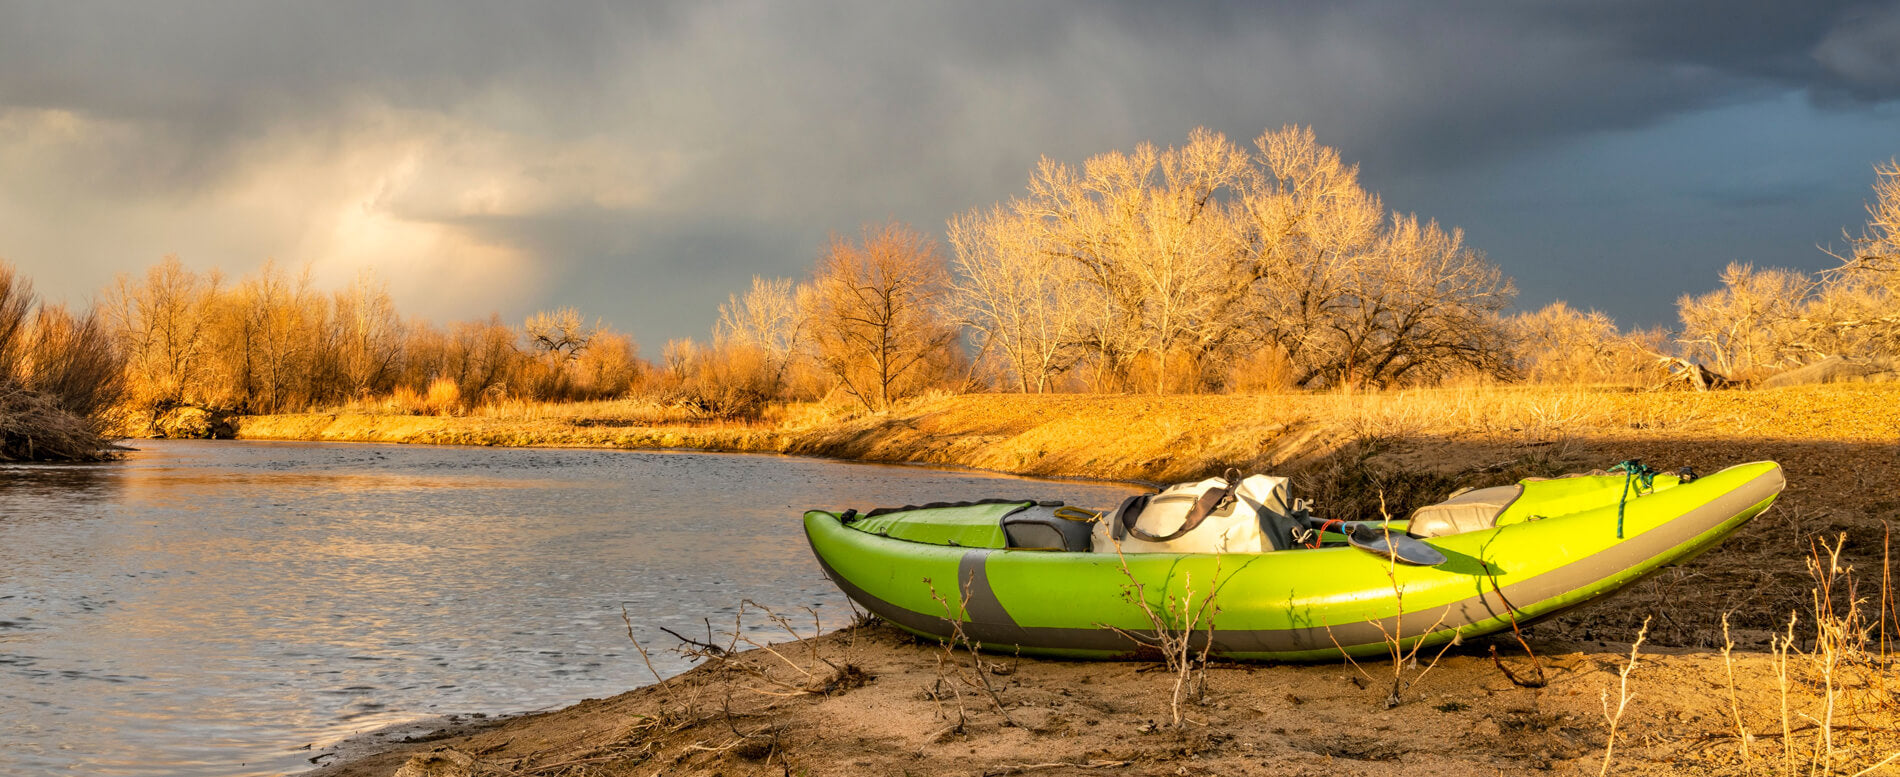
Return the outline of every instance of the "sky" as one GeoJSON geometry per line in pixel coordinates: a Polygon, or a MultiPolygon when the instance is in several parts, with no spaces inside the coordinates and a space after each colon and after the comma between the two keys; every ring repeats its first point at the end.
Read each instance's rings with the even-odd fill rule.
{"type": "Polygon", "coordinates": [[[1676,296],[1713,289],[1719,269],[1733,261],[1817,271],[1863,222],[1875,164],[1900,155],[1900,3],[1652,0],[1218,3],[1093,1],[541,3],[477,0],[409,2],[0,2],[0,253],[49,299],[83,306],[122,273],[139,273],[166,254],[237,279],[272,261],[336,289],[369,270],[407,314],[442,322],[570,305],[638,338],[652,354],[670,337],[707,337],[721,302],[756,276],[805,277],[829,237],[895,218],[940,236],[947,217],[1020,195],[1039,157],[1073,163],[1146,141],[1168,146],[1202,125],[1243,143],[1285,123],[1307,125],[1361,168],[1361,181],[1391,208],[1457,226],[1518,284],[1521,309],[1560,299],[1642,326],[1672,323],[1676,296]]]}

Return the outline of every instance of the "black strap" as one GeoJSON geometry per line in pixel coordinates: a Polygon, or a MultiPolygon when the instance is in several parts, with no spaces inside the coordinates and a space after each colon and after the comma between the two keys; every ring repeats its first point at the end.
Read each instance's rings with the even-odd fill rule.
{"type": "Polygon", "coordinates": [[[1112,515],[1109,523],[1111,538],[1118,542],[1122,540],[1126,534],[1126,528],[1132,520],[1127,517],[1133,515],[1138,515],[1146,506],[1153,494],[1136,494],[1125,499],[1112,515]]]}
{"type": "MultiPolygon", "coordinates": [[[[1117,514],[1116,528],[1135,538],[1150,542],[1167,542],[1180,537],[1202,524],[1210,515],[1232,499],[1239,484],[1239,478],[1225,479],[1226,485],[1209,489],[1201,495],[1187,513],[1181,526],[1171,533],[1163,536],[1157,536],[1141,530],[1136,524],[1140,510],[1128,510],[1133,498],[1125,502],[1117,514]]],[[[1142,497],[1144,508],[1147,494],[1142,497]]]]}

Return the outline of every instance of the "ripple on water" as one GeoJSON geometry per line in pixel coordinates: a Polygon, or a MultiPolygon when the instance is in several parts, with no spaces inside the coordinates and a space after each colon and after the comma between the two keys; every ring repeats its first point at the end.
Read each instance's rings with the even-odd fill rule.
{"type": "MultiPolygon", "coordinates": [[[[827,625],[844,623],[851,612],[812,561],[797,517],[804,506],[858,507],[1001,495],[1055,498],[1086,505],[1114,505],[1128,489],[1111,485],[1033,481],[978,474],[765,456],[150,440],[123,462],[94,467],[0,465],[0,710],[0,774],[197,775],[279,774],[311,768],[312,749],[353,733],[432,715],[533,710],[615,693],[647,675],[620,618],[624,605],[642,642],[667,643],[660,626],[683,632],[730,619],[743,598],[783,610],[810,606],[827,625]]],[[[655,651],[653,664],[664,674],[686,669],[685,659],[655,651]]]]}

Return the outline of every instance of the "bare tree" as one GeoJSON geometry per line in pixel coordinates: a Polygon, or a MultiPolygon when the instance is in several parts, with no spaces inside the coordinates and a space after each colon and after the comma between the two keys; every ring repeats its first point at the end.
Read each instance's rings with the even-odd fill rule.
{"type": "Polygon", "coordinates": [[[1318,373],[1337,383],[1387,386],[1413,380],[1434,380],[1460,368],[1497,373],[1505,368],[1506,349],[1498,313],[1515,294],[1511,282],[1478,251],[1463,246],[1461,230],[1442,231],[1435,222],[1420,223],[1415,216],[1395,216],[1376,248],[1358,267],[1338,312],[1325,322],[1330,331],[1319,346],[1326,358],[1314,363],[1318,373]]]}
{"type": "Polygon", "coordinates": [[[1648,357],[1641,347],[1622,334],[1610,316],[1597,310],[1580,311],[1559,300],[1538,310],[1520,313],[1506,320],[1517,374],[1533,381],[1576,384],[1609,381],[1633,376],[1635,365],[1648,357]]]}
{"type": "Polygon", "coordinates": [[[1074,269],[1077,289],[1064,291],[1070,307],[1090,313],[1076,330],[1096,361],[1099,390],[1117,387],[1139,366],[1153,370],[1152,390],[1167,391],[1187,365],[1196,377],[1190,388],[1235,380],[1225,365],[1248,354],[1277,354],[1264,362],[1290,367],[1297,385],[1345,381],[1381,384],[1432,379],[1458,369],[1505,369],[1504,339],[1497,314],[1514,290],[1480,253],[1464,246],[1459,231],[1397,214],[1387,223],[1379,198],[1358,186],[1357,171],[1305,128],[1290,126],[1261,134],[1251,156],[1216,133],[1197,129],[1183,146],[1160,151],[1144,143],[1132,153],[1112,152],[1091,157],[1079,170],[1045,159],[1031,178],[1028,195],[983,217],[967,216],[951,226],[966,281],[959,288],[965,314],[990,336],[1010,323],[996,316],[1000,268],[1037,268],[1024,257],[1041,255],[1074,269]]]}
{"type": "Polygon", "coordinates": [[[41,306],[29,280],[15,273],[11,265],[0,260],[0,461],[35,460],[94,460],[105,457],[107,414],[116,405],[125,370],[106,328],[91,311],[76,315],[59,306],[41,306]]]}
{"type": "Polygon", "coordinates": [[[632,336],[603,328],[596,331],[588,347],[573,364],[575,387],[582,398],[610,398],[626,394],[642,377],[642,363],[639,358],[639,346],[632,336]]]}
{"type": "Polygon", "coordinates": [[[1722,289],[1700,295],[1684,295],[1676,302],[1683,328],[1678,340],[1689,358],[1706,361],[1717,373],[1732,377],[1740,373],[1798,364],[1808,355],[1799,344],[1808,340],[1808,324],[1802,320],[1802,308],[1816,289],[1815,281],[1799,271],[1780,269],[1757,270],[1750,264],[1732,263],[1721,273],[1722,289]]]}
{"type": "Polygon", "coordinates": [[[517,370],[520,353],[517,349],[518,334],[504,323],[498,314],[492,313],[487,319],[454,323],[449,334],[448,372],[465,396],[479,396],[493,392],[506,393],[517,370]]]}
{"type": "Polygon", "coordinates": [[[530,316],[525,322],[523,328],[531,347],[545,356],[552,362],[561,363],[577,358],[580,352],[586,348],[593,338],[595,329],[588,326],[578,311],[571,307],[562,307],[552,311],[541,311],[530,316]]]}
{"type": "Polygon", "coordinates": [[[766,279],[755,275],[745,296],[730,295],[728,303],[720,305],[720,317],[714,331],[714,348],[739,347],[754,349],[760,357],[758,361],[771,394],[775,396],[781,392],[787,374],[805,341],[805,323],[800,315],[795,287],[790,279],[766,279]]]}
{"type": "Polygon", "coordinates": [[[24,370],[32,314],[37,304],[37,296],[30,280],[16,273],[10,263],[0,262],[0,384],[17,383],[25,379],[24,370]]]}
{"type": "Polygon", "coordinates": [[[955,341],[955,331],[945,323],[938,307],[947,282],[945,263],[935,244],[910,227],[893,223],[863,231],[860,243],[835,236],[818,265],[807,312],[812,340],[821,362],[846,391],[872,410],[887,410],[927,362],[955,341]]]}
{"type": "Polygon", "coordinates": [[[1050,389],[1052,380],[1070,367],[1080,355],[1078,348],[1089,294],[1083,287],[1074,264],[1055,260],[1034,242],[1032,227],[1027,220],[998,206],[987,213],[971,212],[951,219],[947,228],[958,274],[947,301],[960,320],[977,332],[986,351],[993,349],[1005,362],[1020,391],[1041,393],[1050,389]]]}
{"type": "Polygon", "coordinates": [[[1139,145],[1133,153],[1109,152],[1089,158],[1080,171],[1045,158],[1030,182],[1029,196],[1010,205],[1026,226],[1023,243],[1050,257],[1070,263],[1099,299],[1081,330],[1098,360],[1098,374],[1118,381],[1127,376],[1135,357],[1145,355],[1153,364],[1156,392],[1166,389],[1172,357],[1183,351],[1197,355],[1226,340],[1237,324],[1226,312],[1244,292],[1249,281],[1232,279],[1236,255],[1242,248],[1224,200],[1249,174],[1247,155],[1219,134],[1197,128],[1185,146],[1160,151],[1150,144],[1139,145]]]}
{"type": "Polygon", "coordinates": [[[1866,206],[1869,216],[1869,222],[1861,238],[1855,241],[1854,269],[1874,277],[1889,291],[1900,294],[1900,161],[1890,160],[1886,164],[1875,165],[1876,179],[1874,186],[1875,200],[1866,206]]]}
{"type": "Polygon", "coordinates": [[[1329,323],[1344,307],[1356,276],[1362,272],[1380,238],[1384,216],[1381,200],[1358,185],[1356,166],[1344,163],[1337,151],[1318,143],[1310,128],[1287,126],[1256,138],[1258,172],[1239,203],[1248,233],[1247,272],[1241,277],[1248,285],[1247,325],[1254,336],[1283,350],[1296,369],[1295,383],[1305,386],[1322,377],[1325,361],[1320,344],[1337,328],[1329,323]]]}
{"type": "Polygon", "coordinates": [[[56,406],[75,417],[88,420],[95,430],[102,429],[102,419],[115,408],[123,397],[125,375],[124,364],[113,344],[111,334],[99,315],[91,309],[76,314],[59,305],[42,305],[34,318],[31,349],[27,355],[28,386],[53,400],[56,406]]]}
{"type": "Polygon", "coordinates": [[[384,285],[365,272],[347,289],[334,294],[331,318],[339,348],[338,360],[347,395],[358,398],[392,390],[395,371],[399,364],[403,334],[401,321],[384,285]]]}
{"type": "Polygon", "coordinates": [[[176,256],[168,255],[148,271],[141,283],[121,274],[111,297],[109,315],[134,372],[139,378],[132,387],[140,400],[155,406],[182,404],[195,399],[206,345],[209,300],[216,295],[221,280],[215,273],[207,278],[188,270],[176,256]]]}
{"type": "Polygon", "coordinates": [[[1860,238],[1850,238],[1854,252],[1828,277],[1811,318],[1820,330],[1815,337],[1833,349],[1865,355],[1900,356],[1900,294],[1900,162],[1892,160],[1875,166],[1874,200],[1866,205],[1869,220],[1860,238]]]}

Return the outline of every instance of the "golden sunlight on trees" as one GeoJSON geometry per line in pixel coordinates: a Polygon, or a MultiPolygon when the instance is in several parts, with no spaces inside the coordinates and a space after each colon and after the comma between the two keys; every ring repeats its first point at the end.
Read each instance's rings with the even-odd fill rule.
{"type": "Polygon", "coordinates": [[[1880,348],[1890,355],[1900,355],[1900,282],[1900,161],[1891,160],[1875,167],[1874,201],[1867,205],[1869,220],[1863,235],[1854,242],[1854,255],[1840,270],[1841,277],[1831,286],[1837,287],[1836,299],[1829,300],[1835,333],[1866,348],[1880,348]]]}
{"type": "Polygon", "coordinates": [[[998,353],[1021,390],[1043,390],[1054,376],[1081,364],[1091,368],[1094,389],[1217,390],[1258,381],[1235,375],[1229,366],[1255,358],[1285,373],[1295,386],[1425,383],[1459,370],[1502,371],[1508,361],[1498,314],[1511,300],[1513,287],[1480,253],[1463,245],[1461,232],[1399,213],[1387,219],[1379,199],[1357,184],[1357,171],[1305,128],[1288,127],[1260,135],[1251,154],[1217,133],[1197,128],[1183,147],[1160,150],[1149,144],[1092,157],[1079,169],[1044,158],[1029,182],[1028,194],[1000,207],[952,218],[948,228],[961,275],[949,306],[998,353]]]}
{"type": "Polygon", "coordinates": [[[1652,369],[1660,343],[1645,342],[1656,337],[1642,334],[1624,335],[1608,315],[1598,311],[1579,311],[1560,300],[1536,311],[1527,311],[1511,317],[1506,322],[1518,376],[1534,382],[1560,384],[1581,384],[1641,381],[1655,377],[1652,369]]]}
{"type": "Polygon", "coordinates": [[[1497,375],[1507,372],[1507,346],[1497,315],[1515,294],[1511,284],[1481,253],[1463,246],[1460,230],[1444,231],[1431,221],[1421,225],[1414,216],[1394,216],[1392,223],[1347,284],[1346,293],[1325,319],[1332,331],[1317,341],[1311,368],[1341,384],[1382,386],[1411,382],[1434,382],[1462,369],[1497,375]]]}
{"type": "Polygon", "coordinates": [[[1049,260],[1020,219],[1008,218],[999,207],[986,214],[970,213],[949,221],[949,239],[955,251],[958,277],[947,299],[954,314],[975,332],[983,349],[1001,354],[1014,387],[1021,391],[1040,393],[1054,389],[1054,379],[1074,365],[1080,354],[1077,344],[1082,340],[1090,295],[1074,264],[1049,260]]]}
{"type": "Polygon", "coordinates": [[[334,348],[343,383],[350,397],[360,399],[388,391],[393,387],[405,331],[384,286],[364,273],[349,288],[334,294],[332,308],[336,324],[331,331],[337,339],[334,348]]]}
{"type": "Polygon", "coordinates": [[[566,308],[534,314],[517,330],[497,317],[450,323],[445,330],[423,321],[403,322],[384,285],[366,273],[342,290],[326,294],[313,289],[308,271],[292,276],[268,261],[255,275],[230,286],[215,272],[200,275],[169,255],[140,278],[124,277],[104,296],[113,339],[126,357],[130,409],[155,421],[174,408],[193,407],[225,413],[277,413],[343,403],[373,403],[389,397],[397,407],[447,414],[504,398],[553,401],[618,397],[627,394],[645,375],[637,344],[630,336],[587,323],[577,310],[566,308]]]}
{"type": "Polygon", "coordinates": [[[522,329],[534,358],[515,370],[526,396],[537,399],[594,399],[618,396],[628,392],[642,375],[637,343],[628,335],[617,333],[597,322],[589,326],[576,308],[564,307],[551,311],[537,312],[525,321],[522,329]]]}
{"type": "Polygon", "coordinates": [[[1900,292],[1900,161],[1890,160],[1875,167],[1876,179],[1874,186],[1875,200],[1867,206],[1869,220],[1866,230],[1856,244],[1855,262],[1861,265],[1860,269],[1878,275],[1889,290],[1900,292]]]}
{"type": "Polygon", "coordinates": [[[735,352],[749,352],[742,360],[755,363],[760,374],[748,378],[746,382],[759,384],[760,391],[768,400],[780,397],[806,342],[806,327],[798,305],[798,291],[790,279],[769,280],[755,275],[750,290],[742,297],[733,294],[720,308],[713,335],[714,350],[735,352]]]}
{"type": "Polygon", "coordinates": [[[1867,205],[1869,220],[1860,238],[1850,238],[1854,251],[1838,267],[1815,276],[1786,269],[1757,269],[1745,264],[1730,264],[1721,275],[1721,289],[1699,295],[1682,295],[1677,304],[1682,327],[1678,340],[1688,357],[1707,360],[1716,371],[1731,377],[1758,377],[1770,372],[1838,357],[1858,362],[1889,361],[1900,355],[1900,257],[1900,162],[1875,165],[1874,201],[1867,205]]]}
{"type": "Polygon", "coordinates": [[[1667,367],[1720,386],[1706,372],[1745,381],[1826,360],[1830,376],[1892,373],[1900,339],[1900,162],[1877,164],[1867,224],[1837,268],[1817,274],[1731,264],[1715,290],[1678,299],[1679,329],[1622,332],[1607,315],[1559,303],[1507,316],[1514,285],[1454,228],[1386,207],[1358,181],[1358,170],[1302,126],[1263,132],[1249,148],[1199,128],[1179,148],[1148,145],[1095,155],[1077,166],[1041,159],[1021,196],[948,219],[949,261],[926,235],[899,223],[865,226],[856,240],[834,236],[805,282],[758,277],[720,306],[709,341],[668,341],[656,367],[641,359],[638,343],[567,306],[538,312],[512,327],[497,315],[445,324],[403,320],[382,283],[365,274],[340,291],[314,289],[308,272],[289,274],[272,263],[232,285],[218,271],[194,272],[173,255],[104,291],[97,317],[37,306],[26,282],[0,264],[0,393],[15,403],[31,389],[42,405],[77,418],[100,419],[111,405],[152,420],[179,407],[234,413],[279,413],[336,405],[448,414],[502,402],[634,399],[704,419],[753,422],[779,403],[844,396],[872,412],[930,390],[1273,392],[1294,389],[1431,385],[1463,374],[1544,382],[1657,384],[1667,367]],[[960,340],[965,331],[975,345],[975,364],[960,340]]]}
{"type": "Polygon", "coordinates": [[[137,379],[132,385],[135,400],[153,407],[182,405],[202,370],[200,358],[208,346],[206,334],[211,300],[217,293],[218,277],[203,278],[183,266],[176,256],[169,255],[147,271],[142,283],[121,275],[110,297],[110,313],[119,341],[137,379]]]}
{"type": "Polygon", "coordinates": [[[858,243],[836,236],[820,260],[805,306],[817,359],[845,391],[872,410],[887,410],[893,401],[932,379],[930,367],[947,367],[946,352],[956,343],[956,334],[938,309],[948,281],[945,263],[934,242],[909,227],[894,223],[865,229],[858,243]]]}
{"type": "Polygon", "coordinates": [[[108,327],[91,311],[76,315],[61,306],[41,306],[29,280],[17,274],[10,264],[0,260],[0,461],[39,460],[87,461],[103,457],[109,440],[106,433],[121,397],[124,367],[108,327]]]}
{"type": "Polygon", "coordinates": [[[1706,361],[1714,371],[1730,377],[1798,364],[1803,354],[1799,342],[1803,340],[1801,308],[1814,290],[1814,281],[1797,271],[1774,268],[1758,270],[1748,264],[1732,263],[1721,274],[1722,289],[1699,295],[1683,295],[1677,305],[1683,327],[1678,338],[1689,358],[1706,361]]]}

